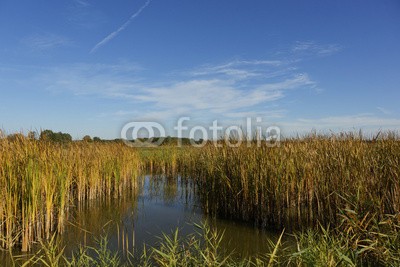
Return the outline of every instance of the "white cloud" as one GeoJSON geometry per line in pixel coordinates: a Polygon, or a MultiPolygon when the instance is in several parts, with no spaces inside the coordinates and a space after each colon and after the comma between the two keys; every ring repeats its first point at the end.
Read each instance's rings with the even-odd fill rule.
{"type": "Polygon", "coordinates": [[[57,47],[69,46],[73,45],[73,42],[69,39],[67,37],[53,34],[36,34],[27,37],[22,40],[22,43],[31,48],[35,50],[46,50],[57,47]]]}
{"type": "Polygon", "coordinates": [[[189,71],[189,75],[196,76],[224,75],[236,80],[251,78],[257,76],[261,76],[265,77],[266,73],[275,73],[275,75],[279,75],[276,71],[277,68],[289,63],[278,60],[235,60],[224,64],[212,65],[205,65],[190,72],[189,71]]]}
{"type": "Polygon", "coordinates": [[[280,82],[269,84],[267,83],[262,85],[260,89],[265,90],[271,91],[272,90],[282,90],[293,89],[305,86],[309,86],[309,87],[313,88],[316,86],[316,82],[312,81],[308,76],[308,75],[304,73],[299,73],[301,74],[297,74],[293,77],[280,82]]]}
{"type": "Polygon", "coordinates": [[[378,110],[382,113],[386,115],[390,115],[392,112],[385,108],[381,107],[377,107],[378,110]]]}
{"type": "Polygon", "coordinates": [[[228,118],[235,118],[233,119],[242,118],[246,118],[248,117],[253,118],[260,117],[270,119],[279,119],[284,117],[287,113],[287,111],[282,109],[277,109],[279,110],[269,110],[261,112],[255,112],[251,111],[245,112],[228,112],[224,115],[228,118]]]}
{"type": "Polygon", "coordinates": [[[166,87],[150,88],[145,88],[141,90],[142,93],[133,97],[134,98],[141,101],[153,102],[158,107],[168,108],[181,107],[186,107],[189,109],[202,110],[206,110],[213,113],[223,113],[245,108],[252,108],[260,104],[276,101],[284,97],[286,90],[315,84],[305,75],[296,75],[281,82],[273,83],[269,83],[265,82],[259,85],[252,86],[248,86],[244,89],[234,81],[215,79],[190,80],[182,82],[178,82],[166,87]]]}
{"type": "Polygon", "coordinates": [[[39,74],[35,81],[48,90],[54,92],[71,92],[75,95],[96,95],[102,97],[124,97],[124,93],[135,89],[139,78],[137,74],[141,69],[138,65],[130,63],[123,63],[119,64],[76,64],[68,66],[62,66],[55,68],[49,69],[39,74]]]}
{"type": "Polygon", "coordinates": [[[340,131],[349,131],[361,129],[373,132],[382,129],[400,129],[400,119],[389,117],[390,111],[378,106],[379,111],[385,115],[363,114],[292,119],[288,117],[293,110],[287,110],[282,107],[282,101],[293,92],[307,88],[317,89],[316,82],[306,73],[299,71],[294,63],[289,61],[247,60],[235,60],[224,64],[206,65],[187,71],[178,72],[158,80],[146,78],[142,68],[136,64],[126,62],[115,64],[77,64],[61,66],[54,68],[45,68],[37,69],[38,74],[34,80],[26,79],[27,86],[35,85],[40,88],[45,88],[53,93],[68,92],[78,96],[83,95],[106,99],[116,100],[121,105],[115,110],[104,110],[99,116],[102,120],[106,119],[118,121],[126,121],[130,119],[159,121],[165,123],[174,122],[181,116],[190,116],[193,122],[197,119],[207,123],[211,122],[216,119],[222,123],[241,123],[244,117],[262,117],[265,123],[275,122],[286,133],[307,132],[312,129],[340,131]]]}
{"type": "Polygon", "coordinates": [[[362,129],[371,132],[375,132],[380,129],[385,130],[385,129],[392,130],[400,130],[400,119],[396,118],[391,118],[381,117],[371,114],[355,114],[357,115],[330,116],[319,118],[312,119],[302,118],[292,121],[280,123],[286,132],[294,132],[309,131],[313,129],[320,130],[344,131],[348,131],[362,129]]]}
{"type": "Polygon", "coordinates": [[[292,52],[295,53],[309,54],[321,56],[327,56],[335,53],[340,51],[342,48],[340,45],[336,44],[319,44],[313,41],[297,41],[292,47],[292,52]]]}
{"type": "Polygon", "coordinates": [[[311,88],[315,87],[315,83],[304,73],[297,73],[295,68],[290,70],[285,66],[285,71],[281,72],[277,66],[283,63],[275,61],[236,61],[214,67],[209,64],[208,69],[221,69],[227,66],[234,66],[241,71],[248,71],[248,66],[259,66],[251,71],[261,72],[273,65],[273,71],[278,73],[272,77],[267,75],[255,78],[249,75],[238,78],[231,73],[222,76],[209,74],[201,76],[185,72],[172,78],[168,77],[169,81],[148,81],[141,76],[141,69],[138,65],[128,63],[111,65],[101,64],[78,64],[60,67],[43,72],[37,80],[45,88],[53,92],[71,92],[76,95],[91,95],[103,98],[116,99],[125,105],[131,104],[133,112],[126,110],[111,115],[121,116],[138,116],[165,119],[166,115],[173,117],[184,115],[204,117],[225,118],[253,113],[270,115],[281,108],[270,105],[276,103],[290,93],[288,90],[294,90],[306,87],[311,88]]]}
{"type": "Polygon", "coordinates": [[[109,19],[104,10],[95,5],[90,4],[89,1],[79,0],[74,0],[68,9],[68,13],[67,20],[72,25],[81,29],[88,30],[99,29],[103,27],[108,23],[109,19]]]}
{"type": "Polygon", "coordinates": [[[283,97],[282,88],[279,90],[268,91],[257,88],[245,90],[241,90],[235,87],[235,83],[216,79],[214,80],[192,80],[183,82],[179,82],[166,87],[156,88],[145,88],[141,90],[141,94],[134,96],[134,98],[140,101],[152,102],[158,107],[166,108],[183,107],[187,107],[187,109],[202,110],[206,110],[214,113],[218,113],[256,105],[265,102],[273,101],[283,97]]]}
{"type": "Polygon", "coordinates": [[[87,7],[91,5],[86,1],[84,0],[74,0],[74,2],[78,5],[83,7],[87,7]]]}

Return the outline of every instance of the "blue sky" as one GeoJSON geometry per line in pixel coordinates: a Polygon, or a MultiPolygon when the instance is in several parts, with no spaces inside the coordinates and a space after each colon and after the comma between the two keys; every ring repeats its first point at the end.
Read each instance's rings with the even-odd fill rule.
{"type": "Polygon", "coordinates": [[[180,116],[189,116],[192,124],[210,125],[214,119],[225,125],[240,124],[247,117],[262,117],[263,124],[279,126],[287,134],[315,129],[321,131],[362,130],[369,132],[385,129],[400,130],[400,1],[314,1],[162,0],[121,0],[117,1],[87,0],[52,1],[34,0],[0,0],[0,127],[7,132],[47,129],[68,132],[76,139],[86,134],[103,138],[118,138],[124,124],[131,121],[156,121],[166,126],[168,134],[174,135],[172,128],[180,116]]]}

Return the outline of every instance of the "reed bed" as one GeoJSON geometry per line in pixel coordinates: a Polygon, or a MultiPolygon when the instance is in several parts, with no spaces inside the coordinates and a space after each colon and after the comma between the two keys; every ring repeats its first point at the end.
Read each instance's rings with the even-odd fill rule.
{"type": "Polygon", "coordinates": [[[239,147],[231,147],[224,145],[219,147],[209,144],[202,148],[187,148],[163,147],[146,154],[141,160],[152,166],[153,171],[159,162],[164,173],[179,171],[183,176],[194,180],[197,184],[204,211],[214,215],[253,222],[259,226],[279,229],[314,225],[318,223],[336,225],[340,222],[339,210],[349,208],[350,203],[356,203],[356,212],[360,214],[376,213],[380,216],[387,214],[400,214],[400,137],[392,133],[380,134],[379,138],[365,140],[363,136],[349,133],[327,136],[312,135],[283,141],[279,146],[271,147],[264,144],[260,147],[243,145],[239,147]]]}
{"type": "Polygon", "coordinates": [[[353,251],[368,263],[381,262],[393,262],[393,258],[399,259],[398,223],[400,210],[400,139],[397,134],[387,133],[366,141],[361,135],[343,134],[328,136],[310,136],[282,141],[279,146],[269,147],[265,142],[258,148],[255,143],[251,146],[230,147],[221,142],[221,148],[209,143],[202,148],[163,146],[159,148],[131,148],[121,143],[98,143],[76,142],[60,144],[29,139],[18,135],[12,139],[0,139],[0,247],[6,249],[19,247],[24,251],[29,251],[33,243],[51,239],[54,233],[62,233],[70,216],[71,207],[83,205],[92,199],[104,199],[119,198],[135,189],[138,175],[148,173],[162,173],[169,177],[178,175],[197,184],[196,190],[203,206],[203,211],[213,215],[252,222],[257,226],[281,229],[288,229],[316,225],[322,229],[334,229],[313,235],[299,236],[298,247],[305,246],[310,238],[322,247],[312,253],[307,247],[307,253],[302,250],[291,258],[291,262],[309,262],[321,260],[318,256],[331,243],[340,246],[331,259],[343,262],[342,253],[353,262],[358,261],[353,251]]]}
{"type": "Polygon", "coordinates": [[[314,266],[318,267],[359,266],[400,266],[400,225],[398,219],[388,218],[379,219],[375,214],[367,214],[364,218],[353,212],[343,211],[341,225],[335,229],[320,227],[292,234],[291,245],[285,239],[286,234],[284,229],[278,238],[267,241],[268,252],[243,258],[234,253],[224,250],[221,242],[224,237],[224,231],[212,227],[206,222],[196,226],[198,230],[193,234],[182,237],[177,229],[170,234],[163,233],[158,244],[153,247],[145,247],[141,255],[135,256],[133,251],[116,251],[109,248],[107,234],[98,238],[94,246],[81,246],[71,255],[67,255],[61,241],[54,236],[46,242],[41,242],[41,249],[26,259],[16,256],[11,259],[15,266],[57,266],[119,266],[123,267],[136,266],[264,266],[314,266]]]}
{"type": "Polygon", "coordinates": [[[29,251],[33,243],[50,238],[55,232],[62,233],[71,207],[81,205],[90,199],[105,199],[118,197],[130,190],[134,190],[136,186],[136,178],[140,169],[140,163],[136,154],[132,149],[122,144],[116,143],[107,144],[78,142],[60,144],[29,139],[19,135],[12,139],[0,139],[0,248],[9,249],[18,246],[23,251],[29,251]]]}

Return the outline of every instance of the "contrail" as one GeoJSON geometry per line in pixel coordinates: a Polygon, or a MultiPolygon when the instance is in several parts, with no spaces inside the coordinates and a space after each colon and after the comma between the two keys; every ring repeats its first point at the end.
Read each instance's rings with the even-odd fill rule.
{"type": "Polygon", "coordinates": [[[94,53],[97,49],[104,45],[108,42],[112,40],[114,38],[122,31],[127,28],[134,18],[135,18],[150,4],[151,0],[147,0],[145,4],[136,12],[119,28],[115,31],[111,33],[101,41],[94,46],[91,50],[90,53],[94,53]]]}

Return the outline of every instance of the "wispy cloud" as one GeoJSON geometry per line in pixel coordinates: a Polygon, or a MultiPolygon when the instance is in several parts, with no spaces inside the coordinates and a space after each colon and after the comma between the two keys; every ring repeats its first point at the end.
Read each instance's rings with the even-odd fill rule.
{"type": "Polygon", "coordinates": [[[323,56],[327,56],[335,53],[340,51],[342,48],[340,45],[336,44],[319,44],[313,41],[297,41],[292,47],[291,51],[295,53],[301,53],[311,55],[323,56]]]}
{"type": "Polygon", "coordinates": [[[22,43],[34,50],[46,50],[51,49],[57,47],[69,46],[73,45],[73,42],[68,38],[64,36],[53,34],[36,34],[27,37],[22,40],[22,43]]]}
{"type": "Polygon", "coordinates": [[[276,68],[280,68],[284,65],[288,65],[288,62],[277,60],[234,60],[223,64],[211,65],[205,65],[198,68],[189,72],[190,75],[197,76],[206,76],[223,75],[228,76],[233,79],[245,79],[260,76],[266,77],[265,74],[270,73],[269,77],[273,73],[278,75],[282,73],[276,72],[276,68]]]}
{"type": "MultiPolygon", "coordinates": [[[[319,91],[318,83],[307,73],[303,70],[299,69],[297,57],[290,53],[279,58],[265,59],[236,59],[222,63],[206,64],[189,69],[174,71],[166,76],[158,75],[158,78],[149,78],[140,66],[128,62],[116,64],[75,64],[45,71],[38,78],[41,87],[54,92],[70,92],[77,96],[91,96],[119,103],[118,111],[108,110],[99,115],[113,120],[141,119],[150,119],[160,121],[172,120],[184,115],[205,120],[216,119],[225,121],[242,120],[244,116],[260,116],[271,121],[282,122],[285,127],[290,115],[296,111],[288,110],[288,102],[301,91],[319,91]]],[[[317,119],[303,118],[290,122],[290,126],[310,129],[315,126],[328,128],[340,125],[349,126],[356,121],[356,125],[371,124],[377,124],[380,118],[369,115],[358,115],[346,117],[329,117],[317,119]]],[[[296,44],[298,51],[321,49],[322,45],[312,44],[296,44]]]]}
{"type": "Polygon", "coordinates": [[[117,110],[108,109],[103,111],[98,118],[121,122],[129,119],[142,120],[153,120],[161,122],[173,121],[182,116],[190,116],[193,120],[197,119],[201,123],[208,123],[213,120],[217,119],[223,123],[242,122],[243,118],[260,116],[268,122],[274,122],[283,129],[284,133],[306,132],[312,129],[337,131],[361,129],[372,132],[381,129],[400,129],[400,119],[388,116],[391,112],[381,107],[376,107],[377,113],[340,115],[335,115],[335,111],[331,111],[331,116],[319,117],[294,117],[298,111],[290,109],[287,103],[302,92],[318,89],[316,81],[312,79],[308,73],[299,70],[296,65],[297,61],[277,60],[234,60],[219,64],[209,64],[182,71],[176,71],[164,78],[160,75],[158,79],[147,77],[143,68],[136,64],[127,62],[114,64],[76,64],[60,66],[56,68],[47,68],[37,69],[36,79],[26,79],[27,86],[35,85],[36,88],[45,88],[55,94],[62,93],[71,93],[78,97],[87,96],[118,104],[117,110]]]}
{"type": "Polygon", "coordinates": [[[56,68],[40,76],[40,81],[43,87],[54,92],[71,92],[76,95],[90,95],[110,99],[117,99],[121,104],[131,106],[133,110],[121,110],[117,113],[107,112],[119,117],[151,118],[161,120],[175,118],[182,115],[195,117],[228,119],[245,114],[261,114],[275,118],[282,116],[286,111],[280,107],[274,105],[287,96],[293,90],[299,90],[303,88],[314,88],[316,83],[305,73],[298,72],[295,68],[288,70],[286,65],[278,61],[256,60],[252,61],[234,61],[223,64],[209,65],[197,68],[203,70],[201,74],[196,71],[183,72],[164,80],[148,80],[142,76],[141,68],[133,64],[117,64],[113,65],[95,64],[78,64],[56,68]],[[236,73],[257,73],[257,75],[239,75],[225,70],[234,67],[236,73]],[[278,72],[272,76],[262,76],[262,72],[278,72]],[[281,67],[286,70],[277,75],[281,67]],[[215,74],[213,70],[219,70],[215,74]]]}
{"type": "Polygon", "coordinates": [[[110,41],[114,38],[121,32],[126,29],[133,20],[138,16],[139,16],[142,11],[150,4],[151,0],[147,0],[145,3],[138,11],[131,15],[131,17],[121,26],[115,31],[111,33],[98,43],[91,49],[90,53],[93,53],[102,46],[109,42],[110,41]]]}
{"type": "Polygon", "coordinates": [[[285,89],[285,90],[289,89],[293,89],[297,88],[301,86],[307,86],[311,88],[315,87],[316,86],[316,82],[312,81],[308,76],[307,74],[303,73],[299,73],[288,79],[275,83],[267,83],[260,86],[260,90],[261,89],[265,91],[273,91],[285,89]]]}
{"type": "Polygon", "coordinates": [[[191,80],[183,82],[178,82],[166,87],[150,88],[143,88],[139,94],[132,97],[137,100],[151,103],[160,108],[167,109],[172,109],[175,107],[183,108],[186,112],[203,110],[204,111],[217,114],[248,107],[253,107],[258,104],[277,100],[283,97],[283,91],[286,88],[280,88],[276,90],[263,90],[260,88],[249,88],[246,90],[241,90],[235,86],[232,82],[215,79],[216,80],[191,80]]]}
{"type": "Polygon", "coordinates": [[[91,5],[86,1],[84,0],[74,0],[74,2],[78,5],[83,7],[87,7],[91,5]]]}
{"type": "Polygon", "coordinates": [[[274,110],[265,110],[261,112],[250,111],[244,112],[228,112],[224,115],[228,118],[232,118],[234,119],[241,118],[246,118],[248,117],[252,118],[261,117],[264,119],[280,119],[286,116],[287,112],[287,110],[281,109],[276,109],[274,110]]]}
{"type": "Polygon", "coordinates": [[[385,108],[381,107],[377,107],[378,110],[382,113],[386,115],[390,115],[392,112],[389,110],[385,108]]]}
{"type": "Polygon", "coordinates": [[[48,90],[55,93],[64,92],[69,92],[75,95],[90,95],[102,97],[115,98],[122,97],[125,92],[133,91],[138,85],[137,85],[140,79],[137,74],[142,68],[136,64],[132,63],[104,64],[92,64],[80,63],[66,66],[59,66],[45,71],[38,74],[35,81],[48,90]]]}
{"type": "Polygon", "coordinates": [[[102,28],[108,22],[108,18],[104,11],[97,5],[91,5],[88,1],[80,0],[73,0],[69,6],[68,11],[68,15],[67,19],[69,23],[76,27],[85,29],[86,30],[90,30],[102,28]]]}
{"type": "Polygon", "coordinates": [[[288,132],[292,131],[294,132],[305,131],[309,131],[312,129],[320,130],[345,131],[362,129],[364,130],[373,132],[380,129],[400,130],[400,119],[396,118],[390,118],[377,116],[373,114],[356,114],[354,115],[330,116],[312,119],[306,118],[300,118],[293,121],[279,123],[288,132]]]}

